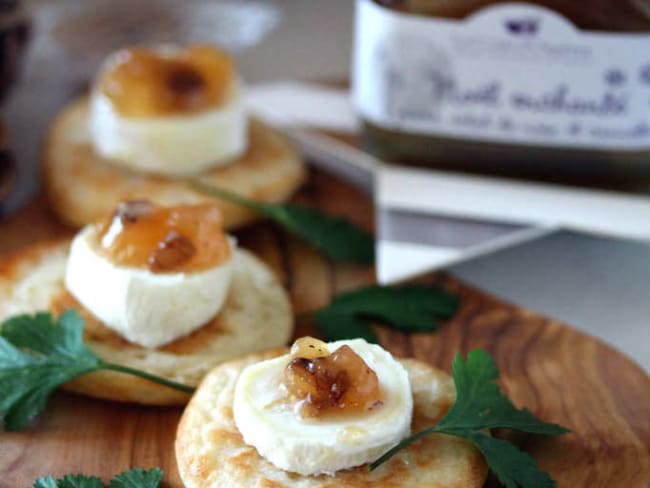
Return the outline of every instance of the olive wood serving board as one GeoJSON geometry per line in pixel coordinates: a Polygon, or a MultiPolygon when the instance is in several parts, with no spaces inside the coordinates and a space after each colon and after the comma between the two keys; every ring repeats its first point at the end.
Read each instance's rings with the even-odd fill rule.
{"type": "MultiPolygon", "coordinates": [[[[512,440],[531,454],[561,487],[646,487],[650,481],[650,378],[635,363],[602,342],[543,316],[505,303],[443,274],[427,276],[421,281],[438,283],[461,294],[463,304],[455,317],[435,333],[407,335],[379,327],[381,343],[396,355],[416,357],[448,371],[455,353],[482,347],[493,355],[501,372],[502,387],[518,406],[525,406],[545,420],[559,423],[570,428],[573,433],[556,438],[517,434],[512,440]]],[[[47,474],[60,475],[75,472],[98,475],[105,479],[132,467],[161,467],[165,472],[165,487],[180,487],[172,444],[181,408],[151,408],[100,401],[63,393],[55,393],[45,413],[27,430],[20,433],[0,433],[0,488],[29,488],[36,477],[47,474]]],[[[259,223],[237,233],[241,244],[259,254],[275,271],[288,288],[297,314],[325,305],[335,293],[373,282],[373,269],[347,265],[334,265],[313,250],[269,223],[259,223]]],[[[295,200],[343,215],[372,231],[373,210],[370,199],[350,186],[316,170],[295,200]]],[[[46,201],[41,197],[0,226],[0,258],[32,242],[67,235],[73,231],[52,217],[46,201]]],[[[297,334],[314,333],[308,324],[298,324],[297,334]]]]}

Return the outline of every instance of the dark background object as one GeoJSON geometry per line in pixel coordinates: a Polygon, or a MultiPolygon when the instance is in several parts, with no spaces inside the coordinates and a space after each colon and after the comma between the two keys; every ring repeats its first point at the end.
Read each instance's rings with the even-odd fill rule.
{"type": "MultiPolygon", "coordinates": [[[[28,17],[20,0],[0,0],[0,102],[4,101],[6,96],[19,74],[26,45],[29,37],[30,27],[28,17]]],[[[13,186],[15,169],[12,155],[9,146],[9,138],[5,124],[0,121],[0,218],[2,217],[4,204],[13,186]]]]}
{"type": "Polygon", "coordinates": [[[22,2],[18,0],[0,0],[0,100],[4,100],[9,89],[13,84],[19,74],[26,45],[29,37],[30,29],[30,25],[27,14],[23,7],[22,2]]]}
{"type": "Polygon", "coordinates": [[[0,122],[0,219],[3,213],[2,207],[2,203],[8,195],[11,189],[13,180],[14,170],[13,158],[8,146],[8,135],[4,123],[0,122]]]}

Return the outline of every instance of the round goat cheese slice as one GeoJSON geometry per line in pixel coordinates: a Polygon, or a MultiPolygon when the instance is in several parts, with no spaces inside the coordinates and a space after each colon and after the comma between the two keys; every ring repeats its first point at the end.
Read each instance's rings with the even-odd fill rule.
{"type": "Polygon", "coordinates": [[[249,366],[240,374],[235,387],[233,414],[237,427],[247,444],[254,446],[261,455],[280,469],[305,475],[332,474],[337,471],[374,461],[409,434],[413,407],[413,402],[408,375],[404,367],[380,346],[368,343],[362,339],[332,342],[328,346],[331,352],[344,345],[351,347],[377,375],[384,397],[384,403],[362,414],[329,416],[321,418],[303,418],[297,410],[286,403],[286,392],[282,383],[283,373],[291,358],[289,354],[249,366]]]}
{"type": "MultiPolygon", "coordinates": [[[[131,117],[120,114],[108,96],[98,86],[91,92],[89,122],[91,139],[96,152],[116,165],[139,171],[168,176],[185,177],[197,175],[210,168],[227,165],[245,152],[248,145],[248,121],[242,98],[242,83],[236,76],[230,83],[227,98],[222,104],[192,113],[183,112],[143,117],[131,117]]],[[[171,46],[162,46],[154,50],[160,58],[174,57],[180,50],[171,46]]],[[[124,55],[119,52],[106,60],[106,66],[111,66],[115,58],[124,55]]]]}
{"type": "MultiPolygon", "coordinates": [[[[96,228],[88,225],[72,241],[64,279],[66,288],[83,306],[104,324],[129,341],[150,348],[159,347],[191,332],[207,322],[219,312],[227,296],[232,276],[233,251],[228,260],[212,268],[195,272],[153,273],[146,269],[117,266],[95,249],[96,228]]],[[[234,241],[230,240],[231,249],[235,247],[234,241]]]]}

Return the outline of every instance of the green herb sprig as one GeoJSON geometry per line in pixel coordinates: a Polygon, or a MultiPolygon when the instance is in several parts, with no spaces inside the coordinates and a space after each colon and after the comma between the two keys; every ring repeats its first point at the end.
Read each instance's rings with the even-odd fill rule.
{"type": "MultiPolygon", "coordinates": [[[[153,468],[149,470],[145,470],[140,467],[124,472],[114,477],[110,482],[110,488],[158,488],[163,479],[163,472],[158,468],[153,468]]],[[[78,474],[67,475],[57,480],[51,476],[41,477],[34,482],[33,488],[105,488],[104,483],[97,477],[78,474]]]]}
{"type": "Polygon", "coordinates": [[[370,324],[375,321],[405,332],[429,332],[437,329],[437,320],[451,318],[458,308],[460,301],[458,297],[438,287],[427,285],[410,285],[398,287],[373,285],[337,295],[328,306],[309,314],[313,319],[315,324],[326,340],[330,341],[360,337],[377,344],[378,338],[370,324]]]}
{"type": "Polygon", "coordinates": [[[491,437],[485,433],[486,429],[505,428],[530,433],[549,435],[559,435],[568,432],[566,428],[538,420],[526,409],[517,409],[501,391],[496,383],[499,373],[493,360],[484,350],[473,350],[468,354],[466,362],[459,353],[454,360],[452,373],[457,393],[456,401],[447,414],[434,426],[414,434],[407,438],[370,465],[372,471],[403,449],[419,439],[432,434],[441,433],[465,438],[474,444],[482,453],[492,471],[506,488],[552,488],[555,484],[548,474],[539,470],[531,457],[507,441],[491,437]]]}
{"type": "Polygon", "coordinates": [[[367,265],[374,263],[374,240],[369,234],[342,217],[331,217],[317,209],[288,204],[284,205],[257,202],[232,192],[196,181],[192,181],[190,185],[196,190],[209,196],[248,208],[256,213],[272,220],[290,232],[295,234],[336,262],[348,262],[367,265]]]}
{"type": "Polygon", "coordinates": [[[61,315],[55,323],[51,314],[47,313],[15,316],[4,322],[0,331],[0,415],[4,414],[4,425],[6,430],[15,431],[24,428],[30,420],[43,411],[52,392],[61,385],[74,378],[92,372],[102,370],[112,370],[141,377],[166,386],[188,393],[193,393],[195,388],[178,383],[135,369],[102,361],[84,344],[82,336],[84,321],[76,311],[68,310],[61,315]]]}

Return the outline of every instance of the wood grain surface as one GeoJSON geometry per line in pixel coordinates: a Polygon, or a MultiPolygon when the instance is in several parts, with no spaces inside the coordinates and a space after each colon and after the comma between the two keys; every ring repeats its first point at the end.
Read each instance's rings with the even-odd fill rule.
{"type": "MultiPolygon", "coordinates": [[[[557,438],[507,434],[538,461],[562,487],[601,487],[644,488],[650,483],[650,378],[630,360],[597,340],[557,322],[503,302],[441,274],[422,278],[427,282],[437,282],[461,294],[463,305],[454,319],[442,325],[438,333],[409,335],[378,328],[383,345],[397,355],[416,357],[448,371],[454,354],[481,347],[492,353],[501,372],[503,388],[518,406],[525,406],[545,420],[568,426],[573,433],[557,438]]],[[[160,466],[165,472],[165,487],[181,487],[174,460],[173,441],[180,409],[149,408],[110,403],[57,392],[44,415],[23,433],[0,433],[0,488],[27,488],[38,475],[82,472],[108,478],[119,472],[137,466],[160,466]]],[[[299,241],[267,223],[259,223],[237,234],[242,244],[260,254],[289,288],[297,314],[326,304],[335,293],[374,281],[372,269],[332,264],[299,241]]],[[[316,172],[295,200],[320,207],[331,213],[343,214],[372,230],[372,204],[366,196],[325,174],[316,172]]],[[[34,241],[65,235],[72,231],[50,215],[45,199],[39,199],[0,226],[0,258],[34,241]]],[[[308,324],[299,324],[297,334],[313,333],[308,324]]]]}

